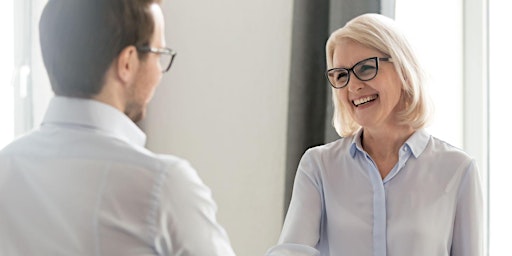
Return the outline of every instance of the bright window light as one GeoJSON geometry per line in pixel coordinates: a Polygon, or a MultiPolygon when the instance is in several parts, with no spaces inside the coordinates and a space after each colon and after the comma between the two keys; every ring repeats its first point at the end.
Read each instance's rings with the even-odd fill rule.
{"type": "Polygon", "coordinates": [[[5,36],[4,40],[0,40],[0,49],[2,49],[2,57],[0,60],[0,116],[2,120],[2,125],[0,125],[0,148],[2,148],[11,141],[14,137],[14,94],[12,81],[14,66],[14,53],[13,36],[14,38],[13,30],[14,26],[13,7],[13,1],[3,1],[2,3],[3,7],[0,12],[0,31],[2,31],[5,36]]]}
{"type": "Polygon", "coordinates": [[[427,129],[431,134],[459,148],[463,148],[463,89],[462,84],[463,74],[462,9],[462,1],[433,0],[429,1],[419,0],[396,0],[395,19],[403,29],[425,69],[429,80],[428,86],[435,109],[433,122],[427,129]]]}
{"type": "Polygon", "coordinates": [[[512,96],[511,73],[512,52],[509,50],[512,43],[509,26],[512,22],[510,11],[512,7],[512,1],[489,0],[489,81],[490,85],[489,92],[489,118],[490,124],[489,129],[490,133],[489,142],[489,194],[489,229],[489,252],[491,256],[498,255],[512,255],[509,238],[509,233],[512,226],[512,209],[509,204],[512,193],[510,182],[512,178],[512,168],[509,161],[510,156],[508,150],[512,144],[512,140],[510,136],[510,109],[508,96],[512,96]]]}

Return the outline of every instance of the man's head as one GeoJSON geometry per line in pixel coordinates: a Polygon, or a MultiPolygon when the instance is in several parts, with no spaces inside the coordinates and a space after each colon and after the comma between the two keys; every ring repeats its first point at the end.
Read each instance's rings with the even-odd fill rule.
{"type": "MultiPolygon", "coordinates": [[[[139,62],[134,70],[148,68],[141,64],[146,64],[151,59],[155,59],[158,64],[158,55],[136,49],[143,47],[165,47],[165,41],[163,34],[163,19],[159,5],[162,0],[49,0],[42,14],[40,21],[40,40],[43,58],[50,80],[55,95],[85,98],[93,98],[101,92],[106,82],[107,74],[112,67],[120,64],[119,60],[128,48],[131,57],[135,56],[139,62]],[[156,31],[157,26],[160,31],[156,31]]],[[[150,78],[151,73],[137,72],[144,77],[133,76],[123,82],[131,83],[138,86],[127,86],[131,92],[126,95],[126,101],[121,108],[133,121],[138,121],[137,114],[132,113],[134,106],[134,100],[142,95],[134,95],[142,91],[136,83],[145,82],[156,82],[160,81],[161,73],[150,78]]],[[[113,76],[119,76],[117,69],[113,76]]]]}

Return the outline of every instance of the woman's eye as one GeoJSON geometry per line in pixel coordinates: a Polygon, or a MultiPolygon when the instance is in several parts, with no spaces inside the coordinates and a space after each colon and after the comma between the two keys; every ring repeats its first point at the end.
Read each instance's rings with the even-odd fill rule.
{"type": "Polygon", "coordinates": [[[362,65],[358,67],[356,71],[359,74],[357,75],[362,75],[373,74],[375,72],[376,68],[375,66],[371,65],[362,65]]]}
{"type": "Polygon", "coordinates": [[[347,76],[347,73],[345,72],[341,73],[340,73],[336,76],[336,80],[346,80],[347,76]]]}

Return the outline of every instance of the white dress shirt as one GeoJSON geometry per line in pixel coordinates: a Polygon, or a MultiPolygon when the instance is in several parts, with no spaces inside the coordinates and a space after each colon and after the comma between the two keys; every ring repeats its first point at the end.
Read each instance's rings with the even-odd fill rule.
{"type": "Polygon", "coordinates": [[[474,160],[460,150],[428,134],[423,130],[416,131],[400,149],[398,163],[383,180],[374,162],[361,145],[361,129],[355,136],[347,137],[326,145],[313,148],[306,152],[300,162],[295,180],[292,198],[278,245],[266,252],[270,256],[295,255],[371,256],[481,256],[483,240],[483,203],[477,168],[474,160]]]}
{"type": "Polygon", "coordinates": [[[127,116],[111,106],[92,100],[58,97],[54,97],[51,102],[40,128],[18,139],[0,151],[0,255],[88,255],[121,255],[214,255],[227,256],[234,255],[225,231],[216,221],[216,207],[210,191],[203,183],[189,163],[175,156],[155,154],[144,148],[145,135],[127,116]]]}

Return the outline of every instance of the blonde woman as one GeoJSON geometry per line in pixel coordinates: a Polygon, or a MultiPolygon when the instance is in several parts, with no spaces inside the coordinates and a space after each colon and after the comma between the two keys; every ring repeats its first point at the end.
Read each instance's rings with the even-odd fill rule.
{"type": "Polygon", "coordinates": [[[327,70],[326,75],[332,87],[334,107],[333,125],[342,138],[332,143],[310,149],[303,155],[297,171],[292,198],[278,245],[268,251],[267,255],[398,256],[482,256],[482,197],[477,168],[474,160],[462,151],[441,140],[429,135],[424,129],[430,113],[421,69],[411,48],[393,20],[377,14],[366,14],[355,18],[333,33],[326,44],[327,70]]]}

